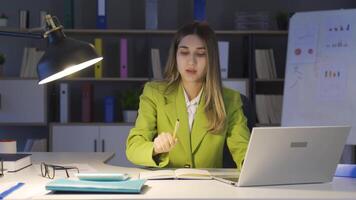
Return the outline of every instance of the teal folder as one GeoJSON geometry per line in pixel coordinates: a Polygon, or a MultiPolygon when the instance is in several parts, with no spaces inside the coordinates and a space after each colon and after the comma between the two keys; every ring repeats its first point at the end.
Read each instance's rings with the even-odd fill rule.
{"type": "Polygon", "coordinates": [[[78,180],[62,179],[58,179],[48,183],[46,186],[46,190],[58,191],[62,191],[69,192],[67,191],[80,192],[88,192],[109,193],[140,193],[143,186],[146,180],[139,179],[139,180],[116,181],[88,181],[78,180]]]}

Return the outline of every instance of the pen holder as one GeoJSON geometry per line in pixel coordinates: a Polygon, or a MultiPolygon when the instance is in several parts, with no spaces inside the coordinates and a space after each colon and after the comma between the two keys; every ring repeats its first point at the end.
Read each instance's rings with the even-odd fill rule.
{"type": "Polygon", "coordinates": [[[14,140],[6,140],[2,139],[4,140],[0,140],[0,153],[15,153],[17,152],[16,141],[14,140]]]}

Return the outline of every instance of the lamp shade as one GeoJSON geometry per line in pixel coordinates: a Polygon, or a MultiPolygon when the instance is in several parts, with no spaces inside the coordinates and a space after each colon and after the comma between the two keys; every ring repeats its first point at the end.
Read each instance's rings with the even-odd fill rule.
{"type": "Polygon", "coordinates": [[[40,60],[37,67],[37,71],[39,79],[39,84],[43,84],[64,77],[73,73],[81,70],[94,64],[103,59],[96,52],[94,47],[92,44],[83,42],[66,37],[63,37],[59,40],[52,40],[50,39],[48,48],[46,49],[45,53],[40,60]]]}

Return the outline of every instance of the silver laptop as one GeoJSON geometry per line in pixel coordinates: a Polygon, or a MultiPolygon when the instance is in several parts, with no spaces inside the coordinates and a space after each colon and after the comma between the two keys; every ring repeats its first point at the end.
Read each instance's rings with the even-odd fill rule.
{"type": "Polygon", "coordinates": [[[250,186],[269,185],[292,184],[331,182],[351,128],[350,126],[316,126],[314,127],[261,127],[253,129],[242,169],[236,186],[250,186]]]}

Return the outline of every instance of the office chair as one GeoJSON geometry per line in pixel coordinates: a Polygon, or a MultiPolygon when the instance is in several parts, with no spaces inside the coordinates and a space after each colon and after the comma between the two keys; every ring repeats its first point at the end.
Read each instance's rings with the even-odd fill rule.
{"type": "MultiPolygon", "coordinates": [[[[251,133],[253,127],[254,127],[256,121],[255,118],[255,113],[252,105],[248,98],[245,95],[241,94],[240,95],[243,105],[243,112],[245,116],[247,119],[247,125],[251,133]]],[[[227,146],[226,141],[225,143],[223,153],[223,168],[235,168],[237,167],[235,163],[227,146]]]]}

